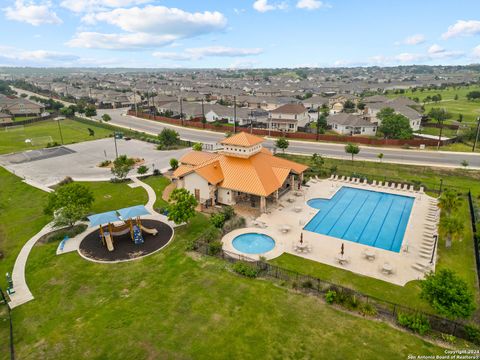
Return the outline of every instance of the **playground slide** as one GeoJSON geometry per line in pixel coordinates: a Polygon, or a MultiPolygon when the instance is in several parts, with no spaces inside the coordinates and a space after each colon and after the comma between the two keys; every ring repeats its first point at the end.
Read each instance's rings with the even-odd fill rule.
{"type": "Polygon", "coordinates": [[[157,229],[153,228],[154,229],[147,228],[142,225],[141,226],[141,230],[147,233],[148,234],[152,235],[156,235],[158,233],[157,229]]]}
{"type": "Polygon", "coordinates": [[[113,251],[114,249],[112,239],[109,233],[105,233],[104,236],[107,247],[107,248],[109,251],[113,251]]]}

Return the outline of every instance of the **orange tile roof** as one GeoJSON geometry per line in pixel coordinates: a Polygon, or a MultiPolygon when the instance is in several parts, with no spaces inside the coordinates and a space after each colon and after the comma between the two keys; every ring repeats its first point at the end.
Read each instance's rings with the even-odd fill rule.
{"type": "Polygon", "coordinates": [[[262,138],[245,132],[241,132],[239,133],[234,135],[221,141],[221,144],[238,146],[247,147],[255,145],[263,142],[265,140],[262,138]]]}
{"type": "Polygon", "coordinates": [[[180,163],[185,164],[197,166],[218,156],[217,154],[207,152],[199,151],[191,151],[191,152],[184,154],[179,160],[180,163]]]}
{"type": "Polygon", "coordinates": [[[205,166],[200,167],[194,171],[197,173],[211,184],[215,185],[222,181],[224,178],[223,174],[222,169],[218,160],[212,162],[205,166]]]}
{"type": "MultiPolygon", "coordinates": [[[[196,172],[211,184],[217,184],[221,187],[246,193],[262,196],[267,196],[280,188],[288,177],[291,172],[299,175],[309,167],[291,161],[273,156],[269,151],[261,151],[247,158],[243,158],[221,154],[210,154],[212,158],[196,166],[182,164],[174,173],[174,177],[182,177],[192,172],[196,172]]],[[[191,160],[191,157],[186,156],[187,160],[191,160]]]]}

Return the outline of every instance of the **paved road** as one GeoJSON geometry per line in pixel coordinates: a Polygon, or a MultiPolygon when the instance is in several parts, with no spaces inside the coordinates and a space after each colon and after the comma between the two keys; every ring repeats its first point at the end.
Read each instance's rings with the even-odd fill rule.
{"type": "MultiPolygon", "coordinates": [[[[467,160],[469,164],[469,168],[480,170],[480,153],[470,153],[434,151],[426,150],[407,150],[395,148],[382,148],[376,147],[360,146],[361,150],[355,159],[374,161],[378,161],[377,156],[381,151],[384,155],[383,162],[432,166],[449,167],[461,167],[462,160],[467,160]]],[[[112,124],[148,133],[157,134],[164,128],[175,128],[179,133],[182,139],[205,143],[215,143],[224,138],[224,134],[213,132],[179,127],[124,115],[125,109],[114,109],[112,110],[98,110],[98,120],[103,113],[108,113],[112,118],[112,124]]],[[[289,153],[304,154],[310,154],[317,153],[329,157],[343,159],[349,159],[344,150],[344,144],[306,142],[290,140],[289,153]]],[[[266,140],[266,147],[274,148],[274,140],[266,140]]],[[[13,88],[20,93],[26,93],[31,96],[33,93],[19,89],[13,88]]]]}
{"type": "MultiPolygon", "coordinates": [[[[377,155],[381,152],[384,154],[384,162],[433,166],[450,167],[461,167],[461,161],[466,160],[469,162],[470,168],[480,169],[480,154],[453,152],[411,150],[388,148],[379,148],[375,147],[361,146],[360,154],[356,156],[356,159],[378,161],[377,155]]],[[[119,109],[112,110],[98,110],[98,117],[107,112],[112,118],[111,123],[120,126],[125,127],[144,132],[157,134],[164,128],[173,128],[178,131],[182,139],[205,143],[216,143],[224,138],[224,134],[215,132],[184,128],[148,120],[133,117],[124,115],[125,110],[119,109]]],[[[322,143],[307,142],[290,140],[289,153],[306,154],[318,153],[328,157],[344,159],[349,159],[344,150],[344,144],[322,143]]],[[[270,148],[274,147],[274,140],[266,140],[266,146],[270,148]]]]}

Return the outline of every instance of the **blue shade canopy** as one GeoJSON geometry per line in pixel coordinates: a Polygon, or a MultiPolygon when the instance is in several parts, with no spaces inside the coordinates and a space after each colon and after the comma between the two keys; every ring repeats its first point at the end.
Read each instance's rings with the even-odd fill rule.
{"type": "Polygon", "coordinates": [[[126,220],[145,215],[150,215],[150,212],[142,205],[138,205],[136,206],[130,207],[117,210],[122,220],[126,220]]]}
{"type": "Polygon", "coordinates": [[[90,226],[98,226],[121,220],[115,211],[108,211],[110,212],[106,212],[89,216],[88,217],[88,218],[90,222],[90,226]]]}

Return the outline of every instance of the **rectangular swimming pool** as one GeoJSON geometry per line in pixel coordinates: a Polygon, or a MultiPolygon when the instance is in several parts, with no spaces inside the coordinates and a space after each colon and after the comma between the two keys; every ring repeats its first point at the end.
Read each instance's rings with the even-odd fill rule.
{"type": "Polygon", "coordinates": [[[307,202],[311,207],[319,210],[303,229],[325,235],[395,252],[400,252],[406,228],[414,201],[413,197],[404,196],[343,186],[331,199],[312,199],[307,202]]]}

